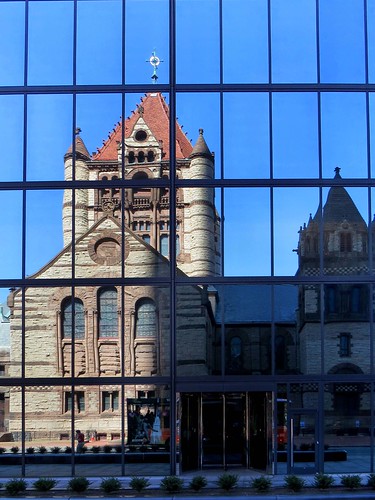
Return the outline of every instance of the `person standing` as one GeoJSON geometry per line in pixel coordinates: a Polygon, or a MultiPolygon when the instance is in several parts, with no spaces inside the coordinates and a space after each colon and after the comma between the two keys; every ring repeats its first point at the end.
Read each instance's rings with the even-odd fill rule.
{"type": "Polygon", "coordinates": [[[80,430],[76,430],[76,437],[77,443],[76,452],[77,454],[81,454],[83,450],[84,444],[84,435],[80,430]]]}

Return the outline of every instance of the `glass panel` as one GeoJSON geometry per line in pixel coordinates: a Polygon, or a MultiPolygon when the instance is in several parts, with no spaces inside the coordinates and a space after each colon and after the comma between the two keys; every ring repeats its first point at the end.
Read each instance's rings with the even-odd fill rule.
{"type": "Polygon", "coordinates": [[[220,217],[215,206],[215,193],[213,188],[198,188],[179,189],[177,193],[177,219],[180,224],[177,231],[179,238],[180,253],[177,257],[177,268],[190,276],[206,276],[219,275],[221,272],[220,239],[220,217]]]}
{"type": "Polygon", "coordinates": [[[272,82],[316,82],[317,78],[316,33],[316,4],[315,0],[272,0],[271,5],[272,41],[272,82]]]}
{"type": "MultiPolygon", "coordinates": [[[[29,28],[28,32],[29,36],[28,73],[28,83],[32,85],[50,84],[72,84],[73,57],[73,1],[48,1],[34,1],[29,3],[29,28]]],[[[44,131],[49,128],[43,126],[44,131]]],[[[49,122],[45,120],[44,125],[49,122]]]]}
{"type": "MultiPolygon", "coordinates": [[[[224,98],[224,172],[226,178],[268,178],[270,174],[269,133],[269,95],[262,93],[225,93],[224,98]],[[241,123],[239,126],[239,117],[241,117],[241,123]]],[[[216,167],[216,176],[221,175],[216,167]]]]}
{"type": "Polygon", "coordinates": [[[292,374],[301,373],[301,357],[299,337],[297,329],[298,327],[298,302],[299,292],[298,287],[290,285],[274,286],[274,319],[275,323],[274,346],[275,372],[278,374],[292,374]]]}
{"type": "Polygon", "coordinates": [[[28,107],[27,134],[27,180],[64,180],[64,157],[72,140],[72,97],[69,95],[57,95],[49,94],[47,95],[29,95],[27,102],[28,107]]]}
{"type": "Polygon", "coordinates": [[[271,235],[270,224],[270,209],[269,190],[260,188],[225,189],[224,211],[225,215],[224,234],[224,253],[225,275],[229,276],[250,275],[269,275],[271,271],[271,253],[270,239],[271,235]],[[246,259],[242,258],[246,252],[246,259]]]}
{"type": "Polygon", "coordinates": [[[215,177],[220,178],[221,165],[220,150],[220,115],[219,94],[213,93],[183,93],[176,95],[176,107],[179,127],[176,128],[177,140],[176,149],[177,169],[176,173],[178,178],[185,179],[197,179],[201,178],[209,179],[215,177]],[[181,161],[191,156],[192,152],[194,155],[190,164],[190,168],[186,168],[186,162],[181,161]],[[209,159],[214,166],[214,172],[212,172],[212,167],[208,163],[209,159]],[[213,157],[209,158],[209,153],[212,153],[213,157]]]}
{"type": "Polygon", "coordinates": [[[0,3],[0,31],[2,34],[0,45],[0,67],[6,68],[6,71],[2,71],[0,75],[0,86],[5,85],[22,85],[24,80],[24,63],[25,7],[24,2],[10,2],[5,1],[0,3]]]}
{"type": "MultiPolygon", "coordinates": [[[[122,424],[127,425],[121,411],[123,394],[120,385],[107,384],[99,386],[79,386],[74,393],[75,420],[74,425],[75,430],[74,441],[76,456],[76,475],[87,476],[89,468],[95,467],[101,475],[114,476],[122,475],[121,466],[123,458],[123,453],[127,451],[124,447],[126,436],[126,427],[124,427],[125,435],[122,434],[122,424]],[[80,443],[83,438],[83,450],[80,443]],[[80,430],[80,437],[76,430],[80,430]]],[[[65,396],[66,402],[72,402],[72,392],[66,387],[65,396]]],[[[70,422],[71,411],[66,407],[65,419],[70,422]]],[[[93,475],[92,470],[89,475],[93,475]]]]}
{"type": "Polygon", "coordinates": [[[0,468],[0,477],[15,477],[20,478],[22,474],[21,457],[22,442],[21,441],[21,387],[16,385],[0,388],[0,407],[5,412],[1,414],[4,431],[1,446],[6,451],[0,455],[0,462],[2,466],[0,468]],[[12,415],[12,419],[9,419],[10,412],[12,415]]]}
{"type": "MultiPolygon", "coordinates": [[[[26,204],[27,213],[26,216],[26,273],[29,277],[48,278],[67,278],[71,276],[71,248],[64,249],[62,225],[62,219],[65,227],[70,223],[70,207],[64,207],[62,217],[61,208],[63,204],[63,192],[58,190],[44,191],[27,191],[26,204]]],[[[65,243],[69,244],[70,238],[65,243]]]]}
{"type": "MultiPolygon", "coordinates": [[[[0,114],[0,148],[2,152],[2,165],[0,171],[0,181],[14,181],[21,180],[23,175],[23,141],[24,101],[21,96],[13,96],[0,96],[0,108],[2,111],[0,114]]],[[[0,10],[2,5],[0,3],[0,10]]]]}
{"type": "Polygon", "coordinates": [[[364,32],[364,20],[363,3],[355,0],[320,0],[320,16],[319,20],[320,24],[320,50],[321,72],[321,81],[331,83],[360,83],[365,81],[364,32]]]}
{"type": "Polygon", "coordinates": [[[373,83],[375,79],[375,49],[374,51],[375,43],[375,0],[367,0],[367,20],[368,50],[369,82],[373,83]]]}
{"type": "Polygon", "coordinates": [[[177,375],[182,376],[203,376],[220,374],[220,326],[217,322],[220,316],[218,316],[219,294],[216,288],[211,286],[177,286],[176,306],[178,312],[176,320],[176,341],[177,375]]]}
{"type": "Polygon", "coordinates": [[[125,388],[127,418],[125,422],[126,450],[126,475],[146,474],[151,475],[169,474],[170,446],[171,434],[170,401],[170,392],[168,386],[141,385],[131,388],[125,388]],[[140,452],[143,458],[143,463],[139,463],[140,452]]]}
{"type": "MultiPolygon", "coordinates": [[[[369,110],[368,108],[370,126],[369,129],[369,134],[370,150],[373,151],[375,147],[375,93],[369,93],[369,110]]],[[[372,155],[370,155],[370,175],[373,179],[375,176],[375,166],[374,159],[372,155]]]]}
{"type": "Polygon", "coordinates": [[[371,361],[369,356],[370,346],[369,301],[369,291],[368,286],[358,283],[348,283],[346,284],[331,284],[324,287],[325,320],[324,333],[325,355],[325,371],[330,374],[353,373],[370,373],[371,361]]]}
{"type": "Polygon", "coordinates": [[[127,347],[125,351],[125,368],[126,376],[165,376],[169,374],[170,368],[169,346],[170,342],[170,329],[169,325],[170,315],[169,289],[167,287],[136,286],[125,288],[125,310],[124,321],[125,343],[127,347]]]}
{"type": "MultiPolygon", "coordinates": [[[[84,153],[89,156],[91,160],[96,160],[95,155],[99,154],[97,160],[98,162],[102,159],[101,163],[118,159],[117,140],[121,141],[121,124],[122,104],[121,95],[115,93],[113,94],[79,94],[76,98],[76,122],[77,126],[76,147],[77,152],[84,153]],[[114,143],[115,147],[108,146],[114,143]]],[[[136,106],[140,99],[138,94],[125,97],[126,111],[126,116],[128,116],[136,106]]],[[[92,173],[90,180],[97,180],[97,171],[97,170],[92,173]]],[[[71,136],[68,141],[67,145],[71,145],[71,136]]],[[[79,172],[76,164],[76,178],[79,172]]],[[[103,163],[100,168],[104,168],[103,163]]]]}
{"type": "Polygon", "coordinates": [[[285,178],[318,177],[319,173],[318,130],[317,95],[313,93],[277,93],[273,95],[273,160],[274,176],[285,178]]]}
{"type": "MultiPolygon", "coordinates": [[[[267,375],[271,374],[272,368],[272,332],[271,322],[275,319],[272,307],[272,288],[265,285],[250,286],[229,285],[222,289],[223,293],[216,312],[218,318],[223,318],[225,322],[225,370],[228,375],[260,374],[267,375]],[[221,312],[224,307],[223,317],[221,312]]],[[[220,328],[215,329],[220,336],[220,328]]],[[[215,342],[215,346],[220,346],[220,342],[215,342]]]]}
{"type": "Polygon", "coordinates": [[[285,275],[294,276],[296,272],[302,275],[309,275],[312,267],[311,261],[311,257],[315,255],[315,273],[319,268],[319,227],[317,223],[319,215],[314,213],[319,205],[319,193],[317,189],[309,188],[276,188],[274,192],[274,263],[276,275],[285,275]]]}
{"type": "MultiPolygon", "coordinates": [[[[9,294],[9,290],[4,288],[0,289],[0,378],[8,378],[10,375],[10,320],[11,310],[7,303],[7,298],[9,294]]],[[[9,411],[9,389],[6,387],[0,387],[0,432],[7,432],[7,415],[9,411]]]]}
{"type": "Polygon", "coordinates": [[[88,84],[121,83],[122,59],[122,45],[121,40],[122,28],[121,24],[122,18],[122,4],[121,0],[92,0],[79,0],[77,12],[77,84],[88,84]]]}
{"type": "Polygon", "coordinates": [[[318,285],[314,284],[305,284],[299,286],[298,299],[297,322],[299,326],[299,342],[300,372],[307,375],[320,373],[322,368],[321,360],[322,356],[322,340],[321,309],[321,292],[322,288],[318,285]]]}
{"type": "Polygon", "coordinates": [[[288,430],[288,409],[287,386],[283,384],[278,384],[277,389],[277,395],[275,404],[276,408],[276,422],[275,420],[276,443],[275,447],[277,460],[275,473],[280,474],[286,474],[287,470],[288,452],[287,448],[289,439],[288,430]]]}
{"type": "Polygon", "coordinates": [[[367,141],[366,118],[366,104],[365,95],[361,93],[322,93],[322,142],[323,176],[328,178],[332,177],[334,168],[338,166],[342,168],[343,177],[367,177],[367,141]]]}
{"type": "MultiPolygon", "coordinates": [[[[368,190],[359,188],[345,188],[341,186],[335,186],[328,190],[323,190],[323,196],[324,204],[323,208],[324,232],[324,273],[328,275],[359,275],[368,274],[369,268],[368,227],[366,222],[368,218],[368,190]]],[[[336,169],[336,179],[339,180],[339,173],[336,169]]]]}
{"type": "Polygon", "coordinates": [[[10,191],[0,190],[0,204],[2,213],[7,215],[3,217],[2,224],[2,230],[4,235],[11,235],[11,237],[3,237],[0,247],[0,275],[1,279],[16,278],[20,278],[22,273],[22,210],[23,204],[21,191],[10,191]]]}
{"type": "Polygon", "coordinates": [[[291,459],[291,473],[313,474],[317,469],[318,436],[317,429],[317,411],[311,410],[313,411],[295,411],[291,412],[291,441],[290,445],[291,459]]]}
{"type": "Polygon", "coordinates": [[[178,83],[207,83],[218,82],[220,77],[219,72],[220,67],[219,58],[220,53],[219,48],[219,2],[216,0],[177,0],[176,5],[176,40],[177,62],[176,70],[178,83]]]}
{"type": "Polygon", "coordinates": [[[324,436],[325,456],[324,473],[354,473],[369,472],[371,458],[370,443],[371,417],[370,405],[371,393],[370,384],[357,382],[354,380],[350,381],[346,379],[346,381],[332,383],[324,385],[324,436]]]}
{"type": "Polygon", "coordinates": [[[160,0],[156,2],[152,0],[128,0],[125,4],[125,77],[126,83],[133,84],[148,83],[167,83],[169,79],[169,4],[168,0],[160,0]],[[153,55],[160,59],[153,64],[149,64],[153,55]],[[158,78],[153,78],[154,74],[158,78]]]}
{"type": "Polygon", "coordinates": [[[223,49],[224,83],[263,83],[268,82],[268,40],[267,3],[262,0],[254,0],[250,2],[244,2],[241,0],[223,0],[223,49]]]}

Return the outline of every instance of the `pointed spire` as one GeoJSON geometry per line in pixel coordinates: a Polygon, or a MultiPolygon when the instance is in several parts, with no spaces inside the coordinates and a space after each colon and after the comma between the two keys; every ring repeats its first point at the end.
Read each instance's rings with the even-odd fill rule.
{"type": "MultiPolygon", "coordinates": [[[[90,159],[90,155],[83,141],[79,135],[81,131],[81,130],[78,126],[75,130],[75,152],[77,157],[79,156],[83,157],[87,159],[90,159]]],[[[65,157],[69,156],[73,154],[73,146],[71,145],[68,149],[65,155],[65,157]]]]}
{"type": "Polygon", "coordinates": [[[199,129],[199,135],[197,140],[190,155],[190,159],[196,156],[205,156],[209,158],[212,158],[212,154],[208,147],[206,142],[203,136],[203,129],[199,129]]]}
{"type": "MultiPolygon", "coordinates": [[[[349,194],[344,187],[338,186],[332,186],[329,191],[326,202],[323,209],[323,216],[324,222],[341,222],[344,220],[365,224],[364,220],[355,204],[349,194]]],[[[340,167],[335,167],[335,179],[342,179],[340,173],[340,167]]]]}

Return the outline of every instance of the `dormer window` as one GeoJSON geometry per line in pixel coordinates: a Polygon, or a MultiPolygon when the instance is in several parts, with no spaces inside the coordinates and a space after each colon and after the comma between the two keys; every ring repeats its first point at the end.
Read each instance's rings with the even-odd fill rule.
{"type": "Polygon", "coordinates": [[[145,141],[147,139],[147,135],[146,131],[142,130],[138,130],[135,135],[135,140],[141,142],[145,141]]]}

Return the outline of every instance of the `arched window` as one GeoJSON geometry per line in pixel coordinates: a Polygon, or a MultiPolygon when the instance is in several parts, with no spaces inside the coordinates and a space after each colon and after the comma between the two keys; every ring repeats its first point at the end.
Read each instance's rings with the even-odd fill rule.
{"type": "Polygon", "coordinates": [[[143,151],[140,151],[138,154],[138,161],[139,163],[143,163],[145,160],[145,156],[143,151]]]}
{"type": "Polygon", "coordinates": [[[134,163],[135,161],[135,155],[133,151],[130,151],[128,157],[129,164],[130,163],[134,163]]]}
{"type": "Polygon", "coordinates": [[[160,252],[163,256],[168,257],[169,253],[169,236],[166,234],[162,234],[160,237],[160,252]]]}
{"type": "Polygon", "coordinates": [[[180,253],[180,240],[179,235],[176,235],[176,255],[177,257],[180,253]]]}
{"type": "Polygon", "coordinates": [[[156,337],[157,333],[157,319],[156,306],[153,300],[149,299],[142,299],[138,304],[136,310],[136,325],[135,334],[136,338],[143,337],[156,337]]]}
{"type": "Polygon", "coordinates": [[[73,306],[73,301],[71,297],[64,299],[62,306],[62,338],[67,339],[72,338],[73,327],[74,329],[74,339],[83,339],[85,335],[85,323],[83,302],[79,299],[74,299],[74,309],[73,306]],[[73,320],[73,308],[74,310],[74,323],[73,320]]]}
{"type": "Polygon", "coordinates": [[[98,327],[99,337],[118,337],[118,322],[117,299],[117,292],[116,288],[101,288],[98,293],[98,327]]]}
{"type": "Polygon", "coordinates": [[[147,162],[153,162],[154,160],[154,156],[155,156],[153,151],[148,151],[147,156],[147,162]]]}

